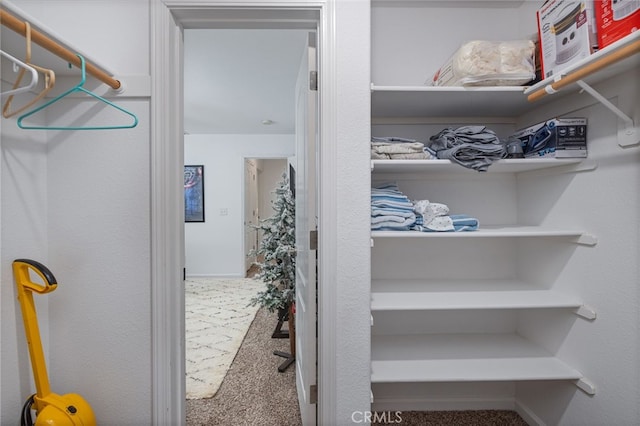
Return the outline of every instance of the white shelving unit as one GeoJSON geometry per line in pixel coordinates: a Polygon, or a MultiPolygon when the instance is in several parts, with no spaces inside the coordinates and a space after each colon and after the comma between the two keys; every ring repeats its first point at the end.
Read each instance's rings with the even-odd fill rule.
{"type": "MultiPolygon", "coordinates": [[[[539,346],[515,334],[499,334],[432,333],[423,335],[372,335],[372,383],[475,382],[552,380],[572,380],[588,392],[594,392],[593,387],[583,378],[581,373],[539,346]]],[[[430,279],[426,261],[424,279],[372,279],[371,308],[374,326],[376,314],[386,312],[402,312],[483,311],[533,309],[565,309],[589,319],[595,319],[596,313],[581,302],[579,298],[517,279],[488,279],[444,280],[430,279]]],[[[598,243],[595,237],[581,230],[569,229],[553,229],[543,226],[482,226],[476,232],[372,231],[372,246],[375,251],[376,243],[393,239],[422,241],[426,244],[435,244],[441,240],[510,239],[552,239],[591,246],[598,243]]],[[[373,160],[372,174],[420,174],[457,173],[475,180],[478,173],[444,160],[373,160]]],[[[520,160],[503,160],[489,167],[492,173],[514,173],[544,169],[580,163],[580,159],[524,159],[520,160]]]]}
{"type": "MultiPolygon", "coordinates": [[[[414,173],[437,172],[472,173],[477,175],[479,172],[469,169],[463,168],[459,165],[454,163],[449,160],[408,160],[372,160],[371,170],[376,173],[414,173]]],[[[540,170],[556,167],[580,164],[585,159],[575,158],[558,159],[554,158],[529,158],[525,159],[505,159],[494,162],[489,168],[486,173],[518,173],[527,171],[540,170]]]]}
{"type": "Polygon", "coordinates": [[[372,383],[399,382],[474,382],[528,380],[582,380],[582,374],[555,357],[545,350],[514,334],[456,334],[454,335],[428,335],[374,336],[372,340],[372,383]]]}
{"type": "Polygon", "coordinates": [[[616,358],[614,346],[627,346],[626,332],[636,316],[637,278],[624,259],[637,245],[628,241],[623,221],[613,230],[604,211],[591,208],[597,204],[628,213],[627,219],[636,224],[637,216],[628,195],[615,198],[617,190],[634,192],[638,174],[633,170],[640,142],[638,122],[638,73],[640,66],[640,32],[636,32],[575,63],[559,74],[528,87],[437,87],[422,85],[425,73],[432,75],[455,47],[465,40],[500,37],[493,30],[506,35],[534,33],[535,7],[531,2],[491,2],[491,17],[486,2],[381,2],[372,2],[371,134],[426,140],[446,126],[485,125],[504,137],[519,127],[553,117],[587,117],[589,124],[589,157],[569,159],[541,158],[496,160],[483,174],[447,160],[371,160],[371,183],[396,182],[409,199],[448,204],[451,214],[467,214],[479,219],[479,230],[468,232],[371,231],[371,370],[372,410],[447,410],[514,409],[530,424],[606,423],[606,417],[629,423],[637,422],[637,415],[620,416],[626,395],[637,393],[634,380],[623,373],[636,361],[637,345],[629,343],[625,353],[635,353],[626,363],[616,358]],[[467,8],[465,23],[450,31],[447,24],[463,21],[459,11],[467,8]],[[470,24],[480,20],[494,24],[491,29],[470,24]],[[616,377],[602,375],[602,371],[616,372],[616,377]]]}
{"type": "MultiPolygon", "coordinates": [[[[451,333],[401,334],[374,333],[372,335],[372,366],[371,383],[376,384],[397,383],[484,382],[570,380],[588,394],[595,394],[595,388],[579,371],[539,345],[515,333],[451,333]]],[[[377,277],[372,274],[371,300],[372,322],[374,329],[377,315],[392,313],[397,321],[402,313],[424,312],[436,315],[440,312],[482,312],[530,310],[568,310],[588,320],[596,319],[596,312],[574,295],[555,290],[553,283],[538,285],[518,278],[510,279],[441,279],[429,277],[428,261],[425,261],[425,274],[417,279],[377,277]]],[[[432,124],[463,121],[508,123],[531,110],[581,88],[580,82],[553,94],[548,94],[533,102],[527,96],[557,81],[558,77],[540,82],[532,87],[442,87],[420,86],[379,86],[372,83],[372,124],[432,124]]],[[[565,172],[596,169],[587,159],[530,158],[500,160],[491,165],[486,173],[481,174],[446,160],[371,160],[372,178],[379,180],[411,175],[412,182],[423,175],[426,180],[434,179],[445,186],[447,181],[438,177],[455,175],[462,179],[480,179],[487,174],[513,174],[515,180],[521,173],[538,171],[538,176],[559,167],[565,172]]],[[[483,238],[494,242],[532,239],[595,246],[598,238],[582,230],[570,229],[550,229],[546,226],[483,226],[478,231],[451,233],[400,231],[372,231],[372,250],[376,250],[378,244],[397,239],[432,245],[445,240],[465,242],[483,238]]],[[[640,56],[637,52],[584,78],[594,84],[640,66],[640,56]]],[[[583,69],[640,39],[637,33],[570,67],[567,73],[583,69]]]]}
{"type": "MultiPolygon", "coordinates": [[[[532,103],[527,97],[575,73],[590,67],[608,57],[613,56],[624,49],[628,49],[640,40],[640,32],[636,32],[568,67],[561,75],[545,79],[532,86],[504,87],[473,87],[411,86],[385,86],[372,84],[372,119],[430,117],[513,117],[521,115],[532,109],[556,98],[581,89],[578,85],[574,84],[553,95],[549,94],[532,103]]],[[[635,52],[606,67],[584,77],[583,81],[589,84],[594,84],[640,66],[640,53],[635,52]]]]}
{"type": "Polygon", "coordinates": [[[583,304],[578,298],[560,293],[551,289],[538,287],[519,280],[404,280],[372,280],[371,311],[434,310],[519,309],[555,308],[579,309],[583,304]]]}
{"type": "Polygon", "coordinates": [[[528,237],[571,237],[575,242],[582,241],[588,245],[594,245],[597,241],[594,237],[581,231],[557,229],[551,229],[535,226],[482,226],[477,231],[457,232],[431,232],[409,231],[372,231],[372,236],[374,239],[379,238],[423,238],[427,239],[434,238],[496,238],[513,237],[517,238],[528,237]]]}

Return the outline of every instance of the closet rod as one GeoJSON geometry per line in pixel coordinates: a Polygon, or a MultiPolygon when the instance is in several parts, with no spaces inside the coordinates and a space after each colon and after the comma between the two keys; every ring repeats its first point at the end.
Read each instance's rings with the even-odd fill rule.
{"type": "MultiPolygon", "coordinates": [[[[639,40],[612,52],[608,55],[601,58],[587,65],[582,68],[570,73],[549,85],[552,92],[558,90],[563,87],[581,80],[590,75],[617,62],[640,52],[640,40],[639,40]]],[[[543,97],[549,93],[547,88],[543,87],[535,92],[531,93],[527,99],[532,102],[537,100],[543,97]]]]}
{"type": "MultiPolygon", "coordinates": [[[[76,54],[60,45],[39,31],[31,29],[31,37],[32,41],[37,44],[68,62],[78,67],[81,66],[80,60],[76,54]]],[[[0,10],[0,20],[1,24],[9,28],[22,36],[26,36],[26,27],[25,23],[8,12],[4,10],[0,10]]],[[[109,86],[116,90],[121,87],[121,83],[96,67],[89,63],[85,63],[86,72],[109,86]]]]}

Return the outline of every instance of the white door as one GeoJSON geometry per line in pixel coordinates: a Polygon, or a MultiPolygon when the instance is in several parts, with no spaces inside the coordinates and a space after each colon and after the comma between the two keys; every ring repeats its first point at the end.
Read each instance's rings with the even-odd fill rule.
{"type": "Polygon", "coordinates": [[[252,250],[256,250],[258,243],[258,230],[252,227],[258,224],[258,176],[256,160],[245,160],[245,166],[244,189],[245,198],[244,203],[245,207],[244,211],[245,239],[244,251],[245,257],[245,270],[247,272],[257,257],[248,255],[252,250]]]}
{"type": "Polygon", "coordinates": [[[316,347],[317,343],[316,292],[317,287],[316,274],[316,248],[311,237],[311,231],[317,234],[316,171],[317,105],[318,99],[317,90],[310,88],[311,72],[316,70],[316,57],[315,34],[310,33],[308,48],[303,56],[296,87],[296,150],[295,173],[296,229],[296,312],[295,317],[296,339],[296,375],[298,396],[303,425],[316,425],[316,347]]]}

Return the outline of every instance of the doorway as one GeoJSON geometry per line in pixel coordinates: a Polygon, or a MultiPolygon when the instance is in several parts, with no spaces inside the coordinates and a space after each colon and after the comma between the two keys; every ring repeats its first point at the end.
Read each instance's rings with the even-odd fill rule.
{"type": "Polygon", "coordinates": [[[320,341],[325,344],[318,347],[318,364],[323,385],[318,391],[320,424],[323,418],[335,418],[336,402],[332,391],[337,381],[334,356],[336,320],[334,299],[336,291],[330,284],[336,273],[332,268],[336,260],[336,237],[328,231],[336,221],[336,213],[331,202],[336,196],[335,186],[331,185],[332,177],[336,175],[337,165],[333,152],[337,143],[335,113],[330,107],[337,97],[334,50],[335,44],[332,2],[292,7],[290,2],[266,2],[259,7],[254,4],[229,9],[228,3],[213,0],[196,6],[183,6],[178,3],[153,2],[153,39],[157,44],[154,49],[153,107],[152,150],[152,272],[153,289],[152,294],[153,393],[152,400],[154,424],[184,424],[184,295],[183,288],[174,284],[182,280],[184,263],[183,234],[183,192],[181,184],[183,164],[182,144],[175,143],[183,139],[182,100],[182,61],[183,29],[195,28],[254,27],[301,28],[319,30],[321,72],[324,77],[320,91],[320,116],[329,118],[319,123],[320,186],[319,205],[318,258],[326,261],[320,263],[318,285],[321,290],[318,296],[320,310],[318,330],[320,341]]]}
{"type": "Polygon", "coordinates": [[[259,271],[256,265],[257,261],[262,263],[263,259],[255,254],[258,249],[264,233],[257,227],[261,221],[271,216],[273,212],[273,203],[275,202],[274,191],[278,183],[287,171],[288,163],[286,158],[275,159],[271,158],[245,158],[244,195],[244,211],[245,241],[244,248],[246,277],[254,277],[259,271]]]}
{"type": "MultiPolygon", "coordinates": [[[[219,330],[208,323],[217,323],[221,307],[216,305],[211,314],[211,322],[198,311],[199,320],[208,327],[205,338],[193,329],[194,307],[204,308],[193,296],[204,287],[238,285],[237,290],[229,295],[229,304],[233,303],[245,289],[254,285],[243,279],[252,262],[246,258],[249,251],[257,248],[259,237],[250,225],[257,225],[262,210],[267,218],[272,211],[271,200],[277,184],[288,169],[288,158],[294,159],[296,151],[296,97],[300,67],[307,41],[308,30],[284,29],[212,29],[184,29],[184,164],[200,163],[204,170],[206,219],[203,223],[185,224],[186,299],[186,332],[187,406],[193,414],[191,399],[211,393],[194,392],[215,371],[213,367],[205,369],[203,360],[210,361],[201,352],[211,346],[211,358],[217,355],[222,342],[215,341],[215,330],[228,335],[234,327],[219,330]]],[[[214,399],[219,401],[216,392],[221,389],[220,398],[227,394],[221,386],[212,382],[214,399]]],[[[261,356],[276,361],[274,371],[280,362],[267,351],[261,356]]],[[[241,340],[248,329],[237,326],[244,334],[234,340],[241,340]]],[[[258,378],[247,375],[247,381],[257,382],[258,378]]],[[[217,299],[227,297],[222,291],[217,299]]],[[[273,314],[273,327],[278,317],[273,314]]],[[[203,410],[207,405],[197,403],[203,410]]],[[[232,351],[240,351],[240,347],[234,347],[232,351]]],[[[291,388],[296,388],[295,379],[291,388]]]]}

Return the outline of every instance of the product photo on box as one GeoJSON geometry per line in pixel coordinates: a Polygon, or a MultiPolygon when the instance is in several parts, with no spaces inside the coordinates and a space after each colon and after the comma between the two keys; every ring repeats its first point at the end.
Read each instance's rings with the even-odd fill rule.
{"type": "Polygon", "coordinates": [[[583,1],[549,0],[537,11],[538,27],[540,42],[541,62],[543,78],[557,75],[571,64],[587,57],[592,53],[595,42],[595,25],[593,11],[593,2],[583,1]]]}

